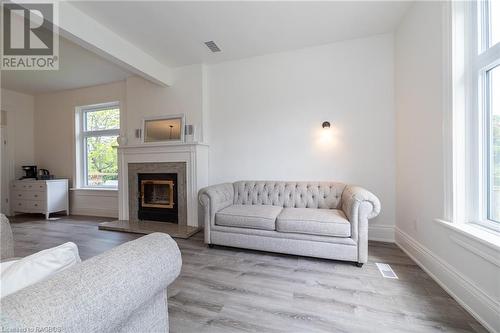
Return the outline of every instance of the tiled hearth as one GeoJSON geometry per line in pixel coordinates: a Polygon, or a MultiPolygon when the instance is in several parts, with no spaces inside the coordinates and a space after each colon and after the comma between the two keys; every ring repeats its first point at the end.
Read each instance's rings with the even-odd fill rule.
{"type": "Polygon", "coordinates": [[[163,222],[130,220],[116,220],[109,222],[103,222],[99,224],[99,229],[104,230],[109,230],[126,232],[143,234],[147,234],[155,232],[161,232],[166,233],[173,237],[180,238],[188,238],[200,230],[200,228],[163,222]]]}
{"type": "Polygon", "coordinates": [[[147,234],[155,232],[162,232],[167,233],[173,237],[187,238],[201,229],[202,225],[199,221],[197,191],[208,184],[208,147],[204,145],[192,144],[164,145],[166,144],[127,146],[119,148],[120,176],[119,201],[119,220],[99,224],[99,229],[147,234]],[[156,173],[158,175],[175,174],[176,181],[177,221],[171,221],[176,223],[171,223],[167,217],[161,221],[139,220],[138,213],[141,198],[140,194],[139,175],[146,175],[153,177],[156,173]]]}

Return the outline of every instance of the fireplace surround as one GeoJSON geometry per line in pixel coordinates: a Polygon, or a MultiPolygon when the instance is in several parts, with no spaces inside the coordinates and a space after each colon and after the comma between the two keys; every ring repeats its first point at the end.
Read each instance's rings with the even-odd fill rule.
{"type": "MultiPolygon", "coordinates": [[[[118,146],[119,174],[119,220],[100,223],[99,228],[101,229],[146,234],[154,232],[165,232],[174,237],[187,238],[202,229],[200,209],[197,197],[198,191],[202,188],[208,186],[208,145],[195,142],[190,143],[154,143],[118,146]],[[139,174],[177,174],[177,223],[162,222],[149,219],[140,220],[138,212],[140,202],[141,204],[139,174]]],[[[157,198],[146,198],[146,204],[151,203],[151,199],[162,205],[165,200],[165,193],[156,192],[151,194],[157,198]]]]}
{"type": "Polygon", "coordinates": [[[128,195],[129,219],[141,221],[151,221],[166,222],[184,225],[187,224],[186,217],[187,212],[186,201],[186,163],[182,162],[170,162],[150,163],[147,162],[143,163],[128,163],[128,195]],[[160,184],[164,182],[171,182],[174,186],[169,187],[168,184],[160,184]],[[167,198],[170,190],[173,197],[167,198]],[[142,193],[143,186],[148,193],[142,193]],[[170,198],[173,204],[169,207],[170,198]],[[156,185],[152,183],[156,181],[156,185]]]}

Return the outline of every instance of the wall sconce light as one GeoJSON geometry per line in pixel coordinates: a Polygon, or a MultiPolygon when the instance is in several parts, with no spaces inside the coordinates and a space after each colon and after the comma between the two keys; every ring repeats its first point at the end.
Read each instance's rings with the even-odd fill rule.
{"type": "Polygon", "coordinates": [[[322,128],[326,129],[330,128],[331,124],[330,126],[330,122],[326,121],[325,120],[322,124],[322,128]]]}

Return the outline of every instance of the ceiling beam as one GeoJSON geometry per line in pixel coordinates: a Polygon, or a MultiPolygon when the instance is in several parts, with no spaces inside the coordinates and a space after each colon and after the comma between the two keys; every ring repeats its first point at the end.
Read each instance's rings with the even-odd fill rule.
{"type": "Polygon", "coordinates": [[[143,51],[138,47],[111,30],[96,20],[84,13],[67,1],[59,1],[59,19],[58,26],[60,35],[116,64],[117,65],[154,83],[164,86],[168,86],[172,85],[172,74],[170,68],[143,51]]]}

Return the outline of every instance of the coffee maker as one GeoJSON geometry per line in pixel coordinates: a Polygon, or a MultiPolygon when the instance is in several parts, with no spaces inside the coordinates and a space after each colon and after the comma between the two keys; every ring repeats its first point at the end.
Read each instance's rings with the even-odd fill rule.
{"type": "Polygon", "coordinates": [[[54,179],[54,175],[51,175],[49,171],[46,169],[41,168],[39,169],[38,170],[38,175],[37,179],[40,180],[49,180],[54,179]]]}
{"type": "Polygon", "coordinates": [[[37,166],[22,166],[22,169],[24,173],[24,176],[19,179],[37,179],[37,166]]]}

